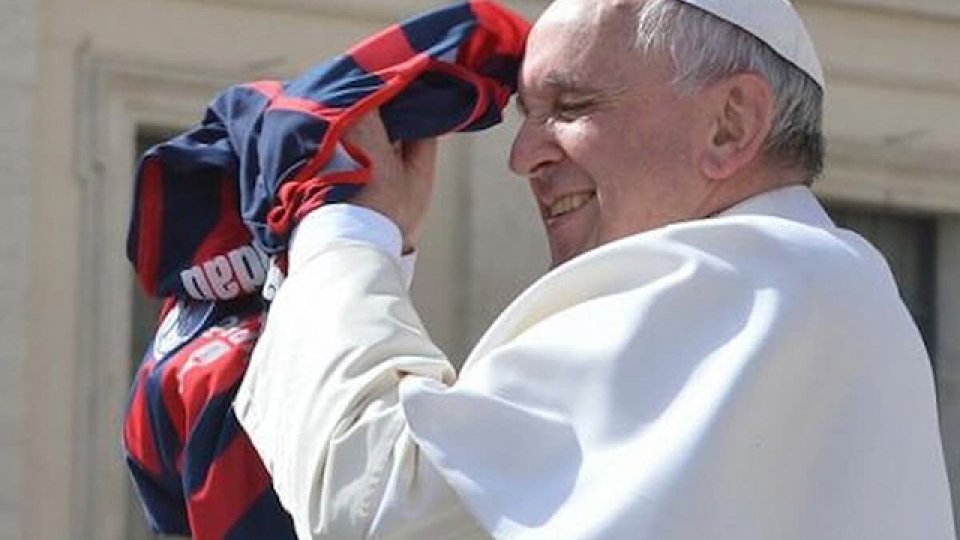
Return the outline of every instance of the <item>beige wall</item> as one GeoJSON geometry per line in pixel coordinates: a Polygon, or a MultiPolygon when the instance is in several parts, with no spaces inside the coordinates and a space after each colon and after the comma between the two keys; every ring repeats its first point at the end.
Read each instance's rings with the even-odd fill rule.
{"type": "MultiPolygon", "coordinates": [[[[19,0],[0,3],[0,171],[0,301],[5,306],[0,325],[0,474],[6,485],[0,496],[0,538],[115,540],[123,537],[125,479],[118,460],[119,417],[126,395],[130,272],[122,255],[135,127],[141,123],[186,124],[196,118],[206,100],[224,84],[266,76],[288,76],[345,47],[390,19],[442,2],[407,0],[19,0]]],[[[818,43],[829,76],[828,126],[833,152],[827,177],[818,189],[829,198],[895,208],[956,213],[960,210],[960,122],[960,54],[960,11],[955,0],[796,0],[818,43]]],[[[506,172],[505,152],[517,119],[488,134],[449,138],[444,144],[440,190],[414,290],[432,333],[457,360],[510,298],[543,271],[546,263],[542,234],[525,186],[506,172]]],[[[532,16],[546,1],[515,0],[507,2],[532,16]]],[[[952,374],[944,391],[959,394],[952,374]]],[[[949,423],[960,424],[960,415],[948,412],[949,423]]],[[[960,278],[947,271],[951,284],[960,278]]]]}
{"type": "Polygon", "coordinates": [[[31,251],[31,236],[27,223],[30,217],[32,97],[36,82],[36,14],[30,1],[19,0],[0,3],[0,129],[0,425],[0,478],[4,486],[0,489],[0,540],[21,539],[24,530],[22,493],[28,479],[23,470],[26,430],[24,401],[26,394],[23,383],[27,360],[27,322],[30,275],[28,262],[31,251]]]}

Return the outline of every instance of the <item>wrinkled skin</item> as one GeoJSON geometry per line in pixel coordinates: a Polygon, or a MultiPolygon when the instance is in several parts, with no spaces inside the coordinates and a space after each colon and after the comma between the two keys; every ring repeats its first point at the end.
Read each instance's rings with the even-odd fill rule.
{"type": "Polygon", "coordinates": [[[705,127],[695,97],[680,96],[670,85],[675,71],[667,57],[643,59],[631,47],[632,6],[595,2],[562,0],[551,5],[537,23],[531,35],[521,75],[520,106],[525,118],[511,149],[511,169],[528,178],[544,219],[554,265],[605,243],[697,215],[698,194],[702,190],[695,167],[697,133],[705,127]],[[579,193],[589,198],[582,206],[557,216],[549,208],[563,197],[579,193]]]}

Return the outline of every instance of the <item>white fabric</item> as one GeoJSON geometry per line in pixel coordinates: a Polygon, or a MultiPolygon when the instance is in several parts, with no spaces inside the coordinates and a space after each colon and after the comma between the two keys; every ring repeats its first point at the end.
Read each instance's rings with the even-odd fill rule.
{"type": "Polygon", "coordinates": [[[402,236],[398,227],[387,217],[371,209],[351,204],[332,204],[323,206],[308,214],[295,229],[291,239],[290,262],[291,267],[304,265],[304,260],[313,256],[313,248],[339,238],[351,239],[376,245],[392,256],[399,259],[402,248],[402,236]]]}
{"type": "Polygon", "coordinates": [[[451,366],[429,340],[408,300],[397,261],[369,243],[341,238],[316,247],[294,267],[276,299],[236,403],[237,414],[271,472],[281,501],[292,513],[300,538],[484,538],[483,529],[498,539],[779,540],[953,540],[954,534],[928,358],[883,259],[857,235],[834,228],[808,189],[797,187],[764,194],[712,219],[676,225],[609,244],[562,265],[534,284],[504,312],[471,354],[456,384],[451,366]]]}
{"type": "MultiPolygon", "coordinates": [[[[309,258],[313,246],[321,247],[330,242],[342,239],[351,239],[368,243],[377,247],[397,260],[407,289],[411,288],[416,262],[416,252],[402,255],[402,236],[398,227],[387,217],[373,210],[347,203],[325,205],[308,214],[297,226],[291,238],[291,246],[298,243],[302,246],[298,249],[291,247],[291,258],[309,258]]],[[[285,279],[285,274],[275,259],[271,259],[261,296],[272,302],[285,279]]],[[[299,261],[293,260],[289,264],[298,265],[299,261]]]]}
{"type": "MultiPolygon", "coordinates": [[[[297,226],[291,238],[290,265],[295,266],[302,264],[301,259],[311,258],[316,249],[322,249],[326,244],[340,240],[353,240],[374,245],[395,259],[399,264],[407,289],[411,287],[416,263],[416,252],[402,255],[402,235],[396,224],[384,215],[364,207],[346,203],[322,206],[307,215],[297,226]]],[[[279,278],[275,276],[268,279],[274,289],[278,289],[283,280],[281,272],[279,278]]],[[[278,271],[275,266],[271,266],[271,276],[278,271]]],[[[271,301],[275,293],[269,297],[271,301]]]]}
{"type": "Polygon", "coordinates": [[[729,22],[750,33],[768,45],[781,56],[808,74],[823,89],[825,85],[823,70],[812,41],[803,22],[793,7],[789,0],[680,0],[688,4],[693,5],[729,22]]]}

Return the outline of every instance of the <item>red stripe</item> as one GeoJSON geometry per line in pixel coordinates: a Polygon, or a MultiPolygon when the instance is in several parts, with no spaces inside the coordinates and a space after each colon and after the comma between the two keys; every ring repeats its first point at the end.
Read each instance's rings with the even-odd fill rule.
{"type": "Polygon", "coordinates": [[[211,466],[204,484],[188,501],[188,510],[193,537],[199,539],[222,539],[257,500],[270,487],[270,478],[246,434],[241,431],[211,466]]]}
{"type": "MultiPolygon", "coordinates": [[[[177,378],[178,367],[173,363],[179,361],[180,352],[174,358],[165,362],[161,377],[161,393],[164,409],[166,410],[173,428],[179,441],[186,441],[187,429],[183,402],[179,392],[177,378]]],[[[177,464],[178,471],[181,470],[182,448],[178,449],[177,464]]]]}
{"type": "Polygon", "coordinates": [[[274,99],[282,93],[283,89],[281,82],[273,80],[263,80],[245,84],[244,86],[254,90],[262,94],[270,100],[274,99]]]}
{"type": "Polygon", "coordinates": [[[266,223],[272,233],[279,236],[285,236],[291,233],[292,229],[298,222],[299,217],[303,216],[307,206],[311,210],[322,206],[331,187],[322,183],[317,179],[300,182],[287,182],[280,186],[277,196],[277,202],[266,215],[266,223]],[[308,205],[305,201],[313,201],[308,205]]]}
{"type": "Polygon", "coordinates": [[[151,365],[144,365],[141,369],[128,411],[125,419],[123,436],[126,449],[134,460],[135,460],[153,476],[158,477],[162,476],[162,465],[151,425],[149,411],[146,400],[146,392],[145,383],[151,371],[151,365]]]}
{"type": "MultiPolygon", "coordinates": [[[[331,115],[331,109],[316,101],[290,96],[283,95],[274,98],[267,110],[269,111],[282,110],[299,112],[325,120],[331,115]]],[[[334,109],[334,113],[339,109],[334,109]]]]}
{"type": "Polygon", "coordinates": [[[352,48],[349,54],[358,65],[369,73],[377,73],[385,69],[407,62],[419,54],[411,45],[400,25],[396,24],[381,32],[364,40],[352,48]]]}
{"type": "Polygon", "coordinates": [[[520,57],[523,52],[527,35],[530,30],[530,23],[521,16],[489,0],[470,0],[470,6],[478,21],[478,27],[460,49],[458,56],[458,63],[471,69],[479,69],[486,60],[492,56],[503,56],[520,57]]]}
{"type": "Polygon", "coordinates": [[[186,429],[191,433],[197,420],[212,397],[227,392],[243,377],[249,361],[251,350],[260,331],[262,316],[258,314],[249,316],[236,325],[229,327],[214,327],[195,339],[176,358],[181,398],[184,404],[186,420],[186,429]],[[190,360],[200,349],[211,345],[215,347],[223,347],[221,355],[207,363],[203,364],[190,360]],[[229,340],[243,335],[244,341],[239,343],[229,340]]]}
{"type": "Polygon", "coordinates": [[[162,248],[164,195],[162,182],[163,178],[163,170],[159,160],[150,157],[144,163],[140,189],[140,217],[137,244],[137,269],[141,284],[147,294],[156,295],[159,287],[158,278],[162,248]]]}
{"type": "MultiPolygon", "coordinates": [[[[295,211],[293,217],[294,223],[298,223],[311,212],[326,203],[326,192],[322,196],[310,197],[306,197],[303,203],[295,207],[295,211]]],[[[358,185],[365,184],[369,178],[370,169],[357,170],[359,171],[339,173],[329,182],[339,184],[353,184],[358,185]]]]}

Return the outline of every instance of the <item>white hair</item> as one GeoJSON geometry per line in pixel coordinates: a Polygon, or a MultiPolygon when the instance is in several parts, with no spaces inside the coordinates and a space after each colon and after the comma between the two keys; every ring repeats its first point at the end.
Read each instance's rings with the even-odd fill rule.
{"type": "Polygon", "coordinates": [[[680,0],[648,0],[638,11],[636,47],[645,53],[669,51],[678,74],[673,84],[680,92],[693,93],[730,75],[747,72],[759,74],[768,81],[775,96],[775,109],[770,133],[763,147],[764,155],[782,166],[802,170],[808,184],[822,173],[825,143],[822,131],[822,112],[823,92],[819,85],[804,72],[780,56],[764,43],[751,34],[724,20],[680,0]]]}

